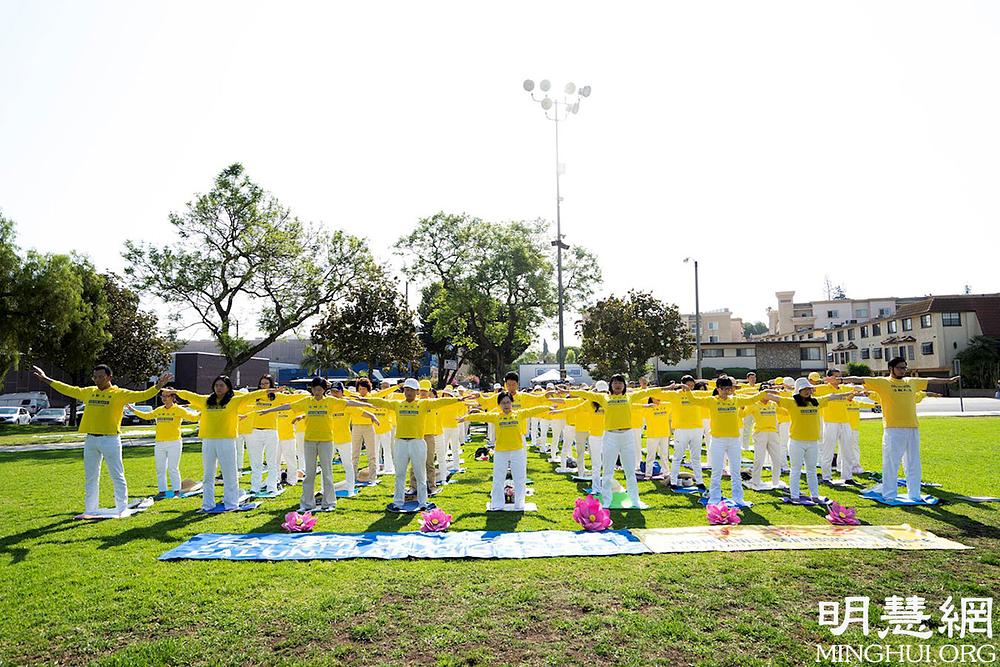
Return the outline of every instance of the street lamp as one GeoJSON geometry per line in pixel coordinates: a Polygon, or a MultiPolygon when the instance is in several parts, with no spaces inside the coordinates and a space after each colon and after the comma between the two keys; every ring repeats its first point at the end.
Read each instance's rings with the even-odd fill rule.
{"type": "Polygon", "coordinates": [[[539,82],[538,87],[543,96],[538,98],[535,93],[535,82],[527,78],[522,84],[525,91],[529,93],[533,101],[538,102],[545,113],[546,118],[554,122],[555,134],[556,180],[556,213],[557,231],[556,238],[551,244],[557,249],[557,279],[558,321],[559,338],[557,355],[561,380],[566,380],[564,333],[564,301],[561,258],[562,251],[570,247],[563,242],[561,231],[561,208],[560,179],[562,167],[559,161],[559,140],[558,129],[560,120],[567,120],[569,115],[578,113],[581,99],[590,96],[591,89],[590,85],[579,87],[571,81],[564,86],[561,98],[554,93],[550,98],[552,86],[549,80],[544,79],[539,82]]]}
{"type": "Polygon", "coordinates": [[[688,257],[683,260],[685,264],[692,260],[694,265],[695,287],[696,313],[695,312],[696,321],[695,325],[696,333],[696,375],[699,380],[702,376],[702,361],[701,338],[700,313],[698,278],[698,261],[688,257]]]}

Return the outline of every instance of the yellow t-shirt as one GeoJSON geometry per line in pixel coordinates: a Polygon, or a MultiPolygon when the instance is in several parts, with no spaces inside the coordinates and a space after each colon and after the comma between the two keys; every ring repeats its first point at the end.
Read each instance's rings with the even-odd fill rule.
{"type": "Polygon", "coordinates": [[[208,406],[209,395],[201,395],[185,390],[181,390],[176,393],[178,397],[189,402],[196,409],[200,411],[199,430],[199,436],[203,439],[233,439],[237,437],[238,427],[238,416],[246,403],[251,402],[266,394],[267,390],[258,390],[243,394],[236,393],[226,405],[208,406]]]}
{"type": "MultiPolygon", "coordinates": [[[[268,390],[272,394],[265,393],[252,402],[250,409],[258,413],[269,408],[294,402],[301,399],[301,395],[295,394],[290,394],[268,390]],[[269,396],[274,395],[273,400],[269,396]]],[[[273,430],[278,428],[277,421],[279,412],[264,414],[257,414],[247,419],[253,419],[255,429],[273,430]]]]}
{"type": "Polygon", "coordinates": [[[778,405],[772,400],[766,404],[759,402],[746,408],[746,413],[754,416],[754,432],[777,432],[778,414],[778,405]]]}
{"type": "Polygon", "coordinates": [[[461,399],[452,397],[443,397],[435,399],[416,399],[412,401],[400,401],[377,398],[366,399],[373,405],[382,407],[395,414],[397,422],[396,439],[413,439],[422,438],[425,434],[425,424],[432,411],[448,405],[461,402],[461,399]]]}
{"type": "Polygon", "coordinates": [[[251,402],[246,402],[241,407],[239,413],[241,415],[246,415],[246,417],[238,420],[238,435],[245,436],[252,434],[254,430],[255,416],[252,412],[254,411],[251,402]]]}
{"type": "Polygon", "coordinates": [[[125,390],[113,385],[103,391],[94,386],[78,387],[52,380],[51,387],[64,395],[77,399],[86,405],[77,432],[98,435],[113,435],[120,434],[122,416],[125,405],[149,399],[160,391],[154,386],[142,391],[125,390]]]}
{"type": "Polygon", "coordinates": [[[275,413],[277,416],[276,422],[277,432],[279,442],[295,440],[295,431],[293,421],[293,417],[288,411],[275,413]]]}
{"type": "Polygon", "coordinates": [[[443,434],[442,420],[438,409],[433,409],[427,416],[425,422],[425,431],[424,435],[438,436],[443,434]]]}
{"type": "Polygon", "coordinates": [[[590,434],[594,416],[596,415],[593,403],[586,401],[582,401],[573,411],[573,416],[576,432],[590,434]]]}
{"type": "Polygon", "coordinates": [[[821,411],[830,401],[829,395],[816,398],[817,405],[807,404],[803,406],[799,406],[792,397],[782,396],[779,400],[781,406],[788,411],[791,419],[790,432],[790,439],[805,441],[818,441],[821,433],[821,411]]]}
{"type": "MultiPolygon", "coordinates": [[[[824,422],[831,423],[849,423],[848,407],[852,401],[846,400],[841,401],[834,401],[827,404],[823,409],[822,418],[824,422]]],[[[835,393],[842,393],[848,389],[842,385],[835,393]]],[[[832,385],[826,385],[830,388],[830,392],[824,395],[828,395],[835,391],[832,385]]]]}
{"type": "Polygon", "coordinates": [[[878,395],[879,402],[882,406],[883,422],[884,428],[918,428],[918,423],[915,408],[917,401],[917,393],[926,390],[928,382],[926,378],[909,377],[898,380],[886,377],[865,378],[865,388],[878,395]]]}
{"type": "Polygon", "coordinates": [[[447,429],[458,428],[458,418],[466,414],[467,410],[464,403],[456,403],[456,404],[443,407],[437,411],[440,417],[442,428],[447,429]]]}
{"type": "Polygon", "coordinates": [[[711,396],[703,398],[694,397],[693,401],[701,407],[706,409],[709,413],[711,434],[713,438],[739,438],[742,425],[738,412],[739,407],[751,405],[759,400],[760,394],[748,396],[734,394],[729,399],[723,399],[719,396],[711,396]]]}
{"type": "Polygon", "coordinates": [[[306,415],[300,423],[304,424],[304,439],[310,441],[329,442],[333,441],[333,426],[332,415],[337,412],[341,412],[346,408],[347,400],[331,396],[326,396],[320,399],[310,396],[291,404],[289,411],[298,415],[306,415]]]}
{"type": "Polygon", "coordinates": [[[597,437],[603,437],[606,431],[606,423],[605,418],[606,414],[602,408],[596,408],[592,403],[588,402],[583,405],[589,406],[590,412],[588,414],[588,428],[587,435],[597,437]]]}
{"type": "Polygon", "coordinates": [[[860,401],[855,398],[850,400],[843,401],[846,405],[846,413],[848,418],[847,422],[852,429],[856,431],[860,428],[860,414],[862,410],[870,409],[869,405],[860,401]]]}
{"type": "Polygon", "coordinates": [[[199,419],[198,413],[189,410],[179,405],[175,404],[169,408],[161,406],[148,413],[135,412],[136,416],[145,421],[156,421],[155,440],[159,442],[181,441],[181,427],[183,421],[193,422],[199,419]]]}
{"type": "Polygon", "coordinates": [[[670,422],[673,410],[672,411],[673,404],[669,401],[661,398],[660,402],[648,408],[643,408],[646,414],[647,438],[657,438],[670,437],[671,433],[670,422]]]}
{"type": "Polygon", "coordinates": [[[712,393],[704,390],[693,391],[682,390],[666,392],[663,394],[663,399],[669,401],[672,407],[672,430],[703,428],[704,410],[692,399],[708,397],[712,393]]]}
{"type": "Polygon", "coordinates": [[[521,449],[524,445],[524,423],[529,417],[549,411],[547,406],[538,406],[504,413],[487,412],[471,414],[465,418],[468,422],[493,423],[496,427],[495,451],[515,451],[521,449]]]}
{"type": "Polygon", "coordinates": [[[778,405],[777,410],[777,421],[779,424],[784,423],[790,423],[791,419],[790,415],[786,409],[778,405]]]}
{"type": "Polygon", "coordinates": [[[570,395],[579,397],[599,403],[605,411],[605,429],[610,431],[632,429],[632,403],[645,400],[652,395],[664,392],[659,388],[650,388],[645,390],[639,390],[617,395],[612,395],[599,392],[580,390],[569,391],[570,395]]]}

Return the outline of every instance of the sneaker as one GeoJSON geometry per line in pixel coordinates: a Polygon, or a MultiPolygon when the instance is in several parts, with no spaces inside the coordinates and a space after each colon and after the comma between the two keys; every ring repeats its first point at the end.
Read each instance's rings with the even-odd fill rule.
{"type": "Polygon", "coordinates": [[[285,486],[283,485],[288,485],[288,476],[287,471],[282,471],[280,477],[279,484],[285,486]]]}

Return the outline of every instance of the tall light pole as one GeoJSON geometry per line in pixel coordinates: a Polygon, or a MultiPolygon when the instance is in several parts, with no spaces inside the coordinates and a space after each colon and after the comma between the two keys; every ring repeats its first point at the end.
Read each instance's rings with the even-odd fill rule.
{"type": "Polygon", "coordinates": [[[696,312],[695,314],[696,320],[695,324],[696,332],[696,375],[699,380],[702,376],[702,361],[701,338],[700,311],[698,277],[698,261],[688,257],[683,260],[685,264],[692,260],[694,265],[695,289],[696,312]]]}
{"type": "Polygon", "coordinates": [[[561,258],[563,250],[570,247],[564,243],[561,231],[561,208],[560,179],[562,167],[559,161],[559,138],[558,131],[560,119],[565,120],[572,114],[578,114],[581,98],[589,97],[591,90],[590,85],[579,88],[571,81],[565,85],[562,100],[548,96],[552,84],[546,79],[540,81],[538,86],[544,96],[540,98],[534,94],[535,82],[528,78],[523,83],[524,90],[529,93],[532,99],[540,104],[545,113],[546,118],[554,122],[555,134],[556,180],[556,239],[550,244],[556,247],[557,261],[557,281],[558,325],[559,339],[557,356],[561,380],[566,380],[564,333],[564,301],[561,258]]]}

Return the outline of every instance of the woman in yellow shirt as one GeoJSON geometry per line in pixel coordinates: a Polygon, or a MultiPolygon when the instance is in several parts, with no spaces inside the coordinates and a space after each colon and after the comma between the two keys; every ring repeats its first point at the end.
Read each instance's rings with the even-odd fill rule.
{"type": "Polygon", "coordinates": [[[199,419],[198,413],[177,404],[173,395],[164,395],[163,405],[147,413],[136,411],[134,405],[130,405],[135,416],[144,421],[154,421],[156,428],[155,433],[154,456],[158,487],[157,499],[172,497],[180,493],[181,481],[179,466],[182,451],[181,426],[183,421],[193,422],[199,419]],[[168,476],[170,483],[168,488],[168,476]]]}
{"type": "Polygon", "coordinates": [[[825,502],[819,495],[817,465],[821,432],[821,410],[829,401],[844,400],[853,396],[855,392],[831,393],[824,396],[814,397],[814,388],[808,378],[798,378],[795,383],[793,397],[782,396],[774,391],[766,394],[789,412],[791,421],[790,430],[789,451],[791,464],[789,476],[789,494],[792,502],[800,503],[800,479],[804,463],[810,498],[809,504],[825,502]]]}
{"type": "Polygon", "coordinates": [[[251,469],[251,492],[260,493],[264,484],[263,477],[266,462],[267,477],[265,490],[270,494],[277,493],[281,477],[280,462],[280,442],[277,427],[276,415],[262,413],[273,406],[285,404],[298,399],[292,395],[277,391],[272,376],[264,374],[258,381],[258,394],[250,403],[250,409],[256,413],[247,419],[254,419],[254,429],[248,440],[248,447],[251,469]]]}
{"type": "Polygon", "coordinates": [[[659,456],[661,463],[661,477],[668,470],[669,462],[669,442],[671,434],[670,422],[672,405],[666,398],[658,399],[649,397],[647,405],[640,406],[646,409],[646,444],[645,479],[653,479],[655,461],[659,456]]]}
{"type": "Polygon", "coordinates": [[[466,421],[490,424],[495,425],[496,441],[493,460],[493,478],[489,511],[504,510],[504,489],[507,470],[510,469],[514,485],[514,511],[523,511],[525,507],[527,451],[525,447],[524,436],[526,420],[534,416],[549,412],[550,408],[546,406],[539,406],[512,411],[513,397],[507,391],[501,391],[497,398],[500,412],[481,412],[468,415],[462,418],[466,421]]]}
{"type": "Polygon", "coordinates": [[[745,408],[745,416],[752,417],[754,462],[749,487],[756,491],[768,490],[782,487],[781,477],[781,457],[782,451],[778,434],[778,405],[766,393],[760,397],[760,402],[745,408]],[[771,483],[764,483],[762,479],[763,467],[766,459],[771,460],[771,483]]]}
{"type": "Polygon", "coordinates": [[[217,464],[221,469],[223,478],[223,504],[226,511],[238,509],[240,492],[236,456],[236,441],[240,411],[244,404],[266,395],[268,391],[264,389],[242,394],[236,394],[229,376],[219,375],[212,381],[213,392],[205,396],[185,390],[161,389],[163,397],[173,394],[188,402],[200,412],[199,433],[202,443],[203,479],[203,493],[202,510],[209,511],[215,507],[215,472],[217,464]]]}

